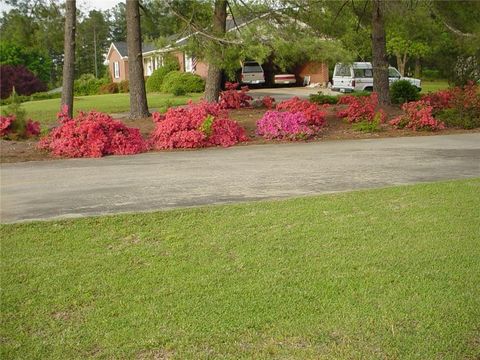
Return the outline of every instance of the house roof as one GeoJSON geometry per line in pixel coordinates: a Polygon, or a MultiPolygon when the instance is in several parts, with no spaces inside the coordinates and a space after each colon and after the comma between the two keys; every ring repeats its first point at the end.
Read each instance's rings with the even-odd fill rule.
{"type": "MultiPolygon", "coordinates": [[[[121,42],[113,42],[112,44],[123,58],[129,57],[128,56],[128,50],[127,43],[123,41],[119,41],[121,42]]],[[[150,44],[142,44],[142,53],[144,53],[152,51],[156,49],[156,47],[150,44]]]]}

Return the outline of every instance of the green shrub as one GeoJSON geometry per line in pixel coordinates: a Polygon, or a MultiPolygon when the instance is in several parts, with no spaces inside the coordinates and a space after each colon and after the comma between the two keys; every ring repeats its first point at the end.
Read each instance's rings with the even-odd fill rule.
{"type": "Polygon", "coordinates": [[[174,91],[180,91],[174,89],[183,88],[186,93],[190,93],[203,92],[205,87],[205,81],[199,76],[191,73],[178,71],[172,71],[165,76],[162,86],[161,91],[168,93],[174,93],[174,91]]]}
{"type": "Polygon", "coordinates": [[[413,85],[407,80],[398,80],[393,83],[390,87],[390,95],[392,103],[398,104],[402,104],[406,102],[414,101],[419,100],[420,96],[419,92],[417,87],[413,85]]]}
{"type": "Polygon", "coordinates": [[[51,99],[61,98],[61,92],[50,93],[46,92],[40,92],[30,95],[30,100],[26,100],[29,101],[44,100],[51,99]]]}
{"type": "Polygon", "coordinates": [[[117,83],[111,82],[112,83],[105,84],[101,86],[99,90],[99,94],[111,94],[118,93],[119,91],[119,87],[117,83]]]}
{"type": "Polygon", "coordinates": [[[436,117],[440,120],[444,122],[447,127],[452,127],[456,128],[469,129],[480,128],[480,114],[469,111],[459,111],[455,107],[450,109],[446,109],[440,112],[436,117]]]}
{"type": "Polygon", "coordinates": [[[118,87],[119,93],[128,93],[129,91],[129,82],[128,80],[124,80],[118,83],[118,87]]]}
{"type": "Polygon", "coordinates": [[[94,75],[90,74],[83,74],[79,79],[75,80],[74,85],[74,94],[78,96],[94,95],[99,94],[100,87],[103,85],[108,84],[108,80],[104,78],[102,79],[97,79],[94,75]]]}
{"type": "Polygon", "coordinates": [[[172,90],[172,94],[175,96],[182,96],[186,95],[187,92],[184,86],[179,84],[177,84],[172,90]]]}
{"type": "MultiPolygon", "coordinates": [[[[61,94],[60,92],[56,93],[40,92],[27,96],[28,95],[20,95],[16,94],[15,97],[15,101],[19,103],[21,103],[31,101],[41,100],[52,99],[61,98],[61,94]]],[[[0,105],[3,106],[11,104],[13,102],[12,97],[12,96],[8,97],[8,98],[0,100],[0,105]]]]}
{"type": "Polygon", "coordinates": [[[377,112],[374,117],[372,121],[365,120],[355,123],[352,124],[352,128],[357,131],[364,132],[368,132],[370,133],[380,131],[380,125],[382,118],[382,114],[379,112],[377,112]]]}
{"type": "Polygon", "coordinates": [[[339,97],[337,96],[327,95],[320,93],[316,94],[311,94],[309,97],[310,102],[318,104],[337,104],[339,99],[339,97]]]}
{"type": "Polygon", "coordinates": [[[175,57],[171,56],[165,56],[163,62],[164,60],[164,65],[158,69],[153,72],[151,76],[147,78],[146,84],[146,88],[147,92],[158,92],[162,91],[162,86],[164,79],[166,75],[173,71],[179,70],[179,65],[178,61],[175,57]]]}

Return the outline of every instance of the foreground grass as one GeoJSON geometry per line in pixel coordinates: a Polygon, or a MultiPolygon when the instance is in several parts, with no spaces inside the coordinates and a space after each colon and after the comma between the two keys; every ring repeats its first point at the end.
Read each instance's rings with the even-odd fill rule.
{"type": "Polygon", "coordinates": [[[480,229],[478,216],[480,209],[480,179],[348,193],[283,201],[200,208],[165,212],[2,226],[2,358],[176,358],[180,359],[237,358],[435,359],[478,358],[480,335],[480,229]]]}
{"type": "MultiPolygon", "coordinates": [[[[109,95],[76,96],[74,102],[74,112],[95,110],[107,113],[120,113],[129,111],[129,94],[107,94],[109,95]]],[[[50,99],[48,100],[32,101],[23,103],[22,106],[27,112],[28,117],[41,122],[42,125],[50,125],[56,122],[56,116],[60,107],[60,99],[50,99]]],[[[148,96],[148,104],[150,109],[162,109],[168,106],[172,106],[186,104],[189,99],[198,100],[203,94],[192,94],[185,96],[174,96],[169,94],[155,93],[150,93],[148,96]]]]}
{"type": "Polygon", "coordinates": [[[447,89],[449,86],[448,82],[445,80],[436,80],[432,81],[422,80],[422,89],[421,93],[435,92],[435,91],[447,89]]]}

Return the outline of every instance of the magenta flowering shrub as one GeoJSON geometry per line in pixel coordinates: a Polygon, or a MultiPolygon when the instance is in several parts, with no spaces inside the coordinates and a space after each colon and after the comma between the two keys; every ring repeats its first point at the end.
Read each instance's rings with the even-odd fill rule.
{"type": "Polygon", "coordinates": [[[52,130],[49,135],[39,141],[38,148],[49,151],[53,156],[76,157],[101,157],[105,155],[127,155],[139,153],[146,151],[148,147],[141,135],[139,129],[126,127],[122,122],[115,120],[106,114],[94,111],[87,113],[80,112],[75,119],[69,118],[66,107],[58,115],[60,126],[52,130]]]}
{"type": "Polygon", "coordinates": [[[309,125],[321,128],[326,124],[326,113],[322,109],[328,108],[328,105],[319,106],[306,100],[302,100],[297,97],[293,97],[293,98],[280,102],[276,107],[277,110],[282,110],[294,113],[301,112],[307,119],[309,125]]]}
{"type": "Polygon", "coordinates": [[[240,142],[248,141],[245,130],[234,121],[229,119],[227,111],[222,108],[220,104],[215,104],[203,102],[197,104],[189,103],[188,107],[178,108],[170,108],[164,115],[157,113],[153,113],[153,119],[157,126],[152,133],[149,142],[154,149],[195,148],[213,146],[222,146],[226,147],[231,146],[240,142]]]}
{"type": "Polygon", "coordinates": [[[291,112],[267,111],[261,119],[257,121],[257,134],[267,139],[282,139],[289,140],[306,139],[315,135],[320,129],[318,126],[312,125],[303,112],[291,112]]]}
{"type": "Polygon", "coordinates": [[[444,123],[435,119],[432,114],[433,108],[428,101],[422,100],[418,101],[406,103],[402,105],[402,110],[404,110],[405,114],[397,117],[390,121],[389,124],[396,128],[408,128],[415,131],[420,130],[428,130],[432,131],[444,129],[445,127],[444,123]]]}

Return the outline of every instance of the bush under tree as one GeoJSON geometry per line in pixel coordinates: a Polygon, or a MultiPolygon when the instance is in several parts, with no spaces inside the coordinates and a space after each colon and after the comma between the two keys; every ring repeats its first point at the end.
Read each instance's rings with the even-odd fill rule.
{"type": "Polygon", "coordinates": [[[414,101],[419,100],[420,96],[418,88],[412,84],[407,80],[398,80],[393,83],[390,87],[390,95],[392,103],[397,104],[402,104],[406,102],[414,101]]]}
{"type": "Polygon", "coordinates": [[[185,93],[194,93],[203,92],[205,88],[205,81],[199,76],[191,73],[178,71],[173,71],[168,73],[163,80],[163,83],[161,88],[162,92],[175,94],[179,92],[179,90],[185,93]]]}

